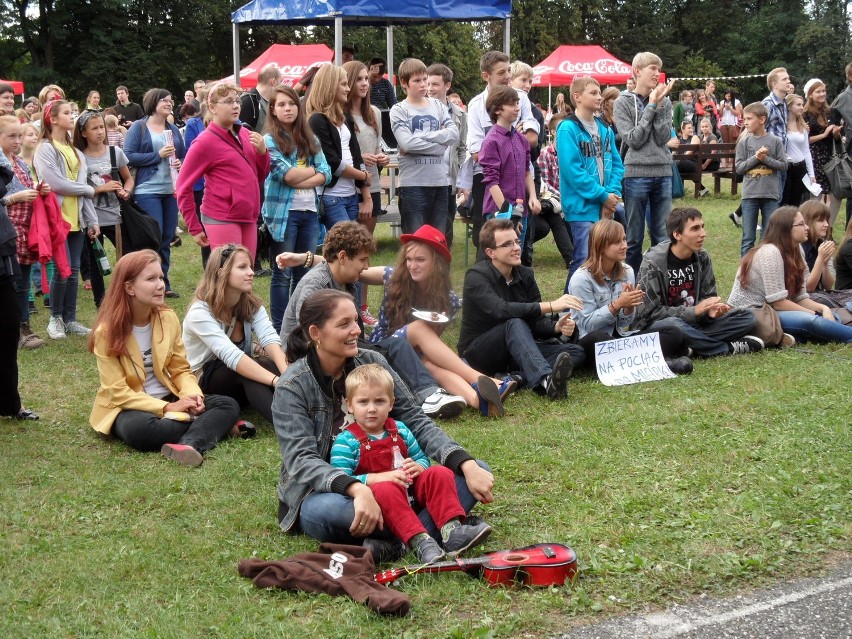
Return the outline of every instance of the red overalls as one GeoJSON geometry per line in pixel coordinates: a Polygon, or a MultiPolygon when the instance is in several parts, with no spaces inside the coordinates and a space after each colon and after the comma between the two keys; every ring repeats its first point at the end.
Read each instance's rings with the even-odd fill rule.
{"type": "MultiPolygon", "coordinates": [[[[439,528],[452,519],[457,517],[464,518],[466,514],[458,499],[454,473],[446,466],[434,465],[426,469],[413,481],[410,489],[416,502],[425,508],[439,528]]],[[[381,509],[385,525],[390,532],[406,543],[414,536],[425,531],[423,524],[409,504],[407,490],[393,482],[385,481],[370,485],[375,498],[381,509]]],[[[395,420],[388,418],[384,426],[389,436],[379,440],[371,440],[357,423],[350,424],[347,428],[360,444],[360,455],[355,474],[378,473],[393,470],[393,447],[397,446],[405,459],[408,454],[408,449],[396,426],[395,420]]]]}

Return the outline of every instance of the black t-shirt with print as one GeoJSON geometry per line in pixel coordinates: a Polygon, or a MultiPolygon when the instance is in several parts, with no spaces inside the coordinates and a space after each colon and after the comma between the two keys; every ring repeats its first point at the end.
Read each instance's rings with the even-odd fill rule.
{"type": "Polygon", "coordinates": [[[693,307],[696,303],[696,268],[697,260],[694,253],[684,260],[676,256],[669,247],[667,258],[667,305],[671,307],[684,306],[693,307]]]}

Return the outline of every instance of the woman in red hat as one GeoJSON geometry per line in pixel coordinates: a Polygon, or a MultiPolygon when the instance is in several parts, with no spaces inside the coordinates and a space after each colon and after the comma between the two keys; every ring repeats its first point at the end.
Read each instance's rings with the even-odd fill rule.
{"type": "Polygon", "coordinates": [[[463,397],[470,406],[478,406],[483,415],[504,415],[502,400],[516,389],[517,383],[510,378],[495,380],[471,368],[441,340],[440,335],[461,307],[460,300],[451,288],[449,275],[451,256],[445,237],[439,230],[429,225],[423,225],[415,233],[401,235],[402,246],[394,267],[373,267],[363,272],[360,279],[363,284],[384,284],[384,294],[379,315],[379,320],[369,339],[374,343],[388,337],[407,339],[412,346],[420,352],[424,363],[440,385],[451,393],[463,397]]]}

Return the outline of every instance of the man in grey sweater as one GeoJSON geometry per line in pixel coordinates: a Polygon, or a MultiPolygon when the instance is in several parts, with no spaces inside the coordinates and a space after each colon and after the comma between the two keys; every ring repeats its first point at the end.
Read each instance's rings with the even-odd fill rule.
{"type": "Polygon", "coordinates": [[[623,93],[614,103],[615,123],[626,149],[623,195],[627,219],[627,261],[637,273],[642,257],[646,209],[650,204],[650,230],[652,247],[666,239],[666,221],[672,205],[672,157],[667,144],[672,137],[672,104],[668,96],[673,86],[673,81],[663,84],[659,82],[662,61],[655,53],[643,52],[634,57],[632,64],[636,85],[634,90],[623,93]]]}

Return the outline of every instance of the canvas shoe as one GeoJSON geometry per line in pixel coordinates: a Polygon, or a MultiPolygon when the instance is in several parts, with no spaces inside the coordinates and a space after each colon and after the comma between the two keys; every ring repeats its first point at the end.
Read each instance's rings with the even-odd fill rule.
{"type": "Polygon", "coordinates": [[[741,228],[742,224],[742,216],[737,215],[736,211],[732,211],[728,217],[737,228],[741,228]]]}
{"type": "Polygon", "coordinates": [[[432,419],[449,419],[458,416],[467,405],[463,397],[451,395],[441,388],[425,399],[422,405],[423,412],[432,419]]]}
{"type": "Polygon", "coordinates": [[[363,322],[366,326],[373,327],[377,326],[378,322],[377,318],[373,316],[368,307],[369,306],[362,306],[360,311],[361,317],[363,322]]]}
{"type": "Polygon", "coordinates": [[[47,328],[48,337],[54,340],[65,339],[66,337],[66,331],[64,322],[60,316],[51,316],[47,328]]]}
{"type": "Polygon", "coordinates": [[[781,343],[778,345],[781,347],[790,347],[795,346],[796,342],[795,337],[787,333],[783,333],[781,343]]]}
{"type": "Polygon", "coordinates": [[[475,525],[462,524],[452,529],[443,545],[448,555],[454,557],[475,546],[483,543],[492,532],[491,526],[483,521],[475,525]]]}
{"type": "Polygon", "coordinates": [[[195,467],[200,466],[203,461],[203,456],[197,450],[190,446],[179,444],[167,444],[162,445],[161,452],[162,455],[179,463],[188,466],[195,467]]]}
{"type": "Polygon", "coordinates": [[[765,345],[760,338],[750,335],[746,335],[740,340],[730,342],[730,354],[732,355],[752,353],[762,351],[765,345]]]}
{"type": "Polygon", "coordinates": [[[66,334],[75,335],[79,335],[84,336],[89,335],[92,331],[76,320],[69,322],[65,325],[65,330],[66,334]]]}

